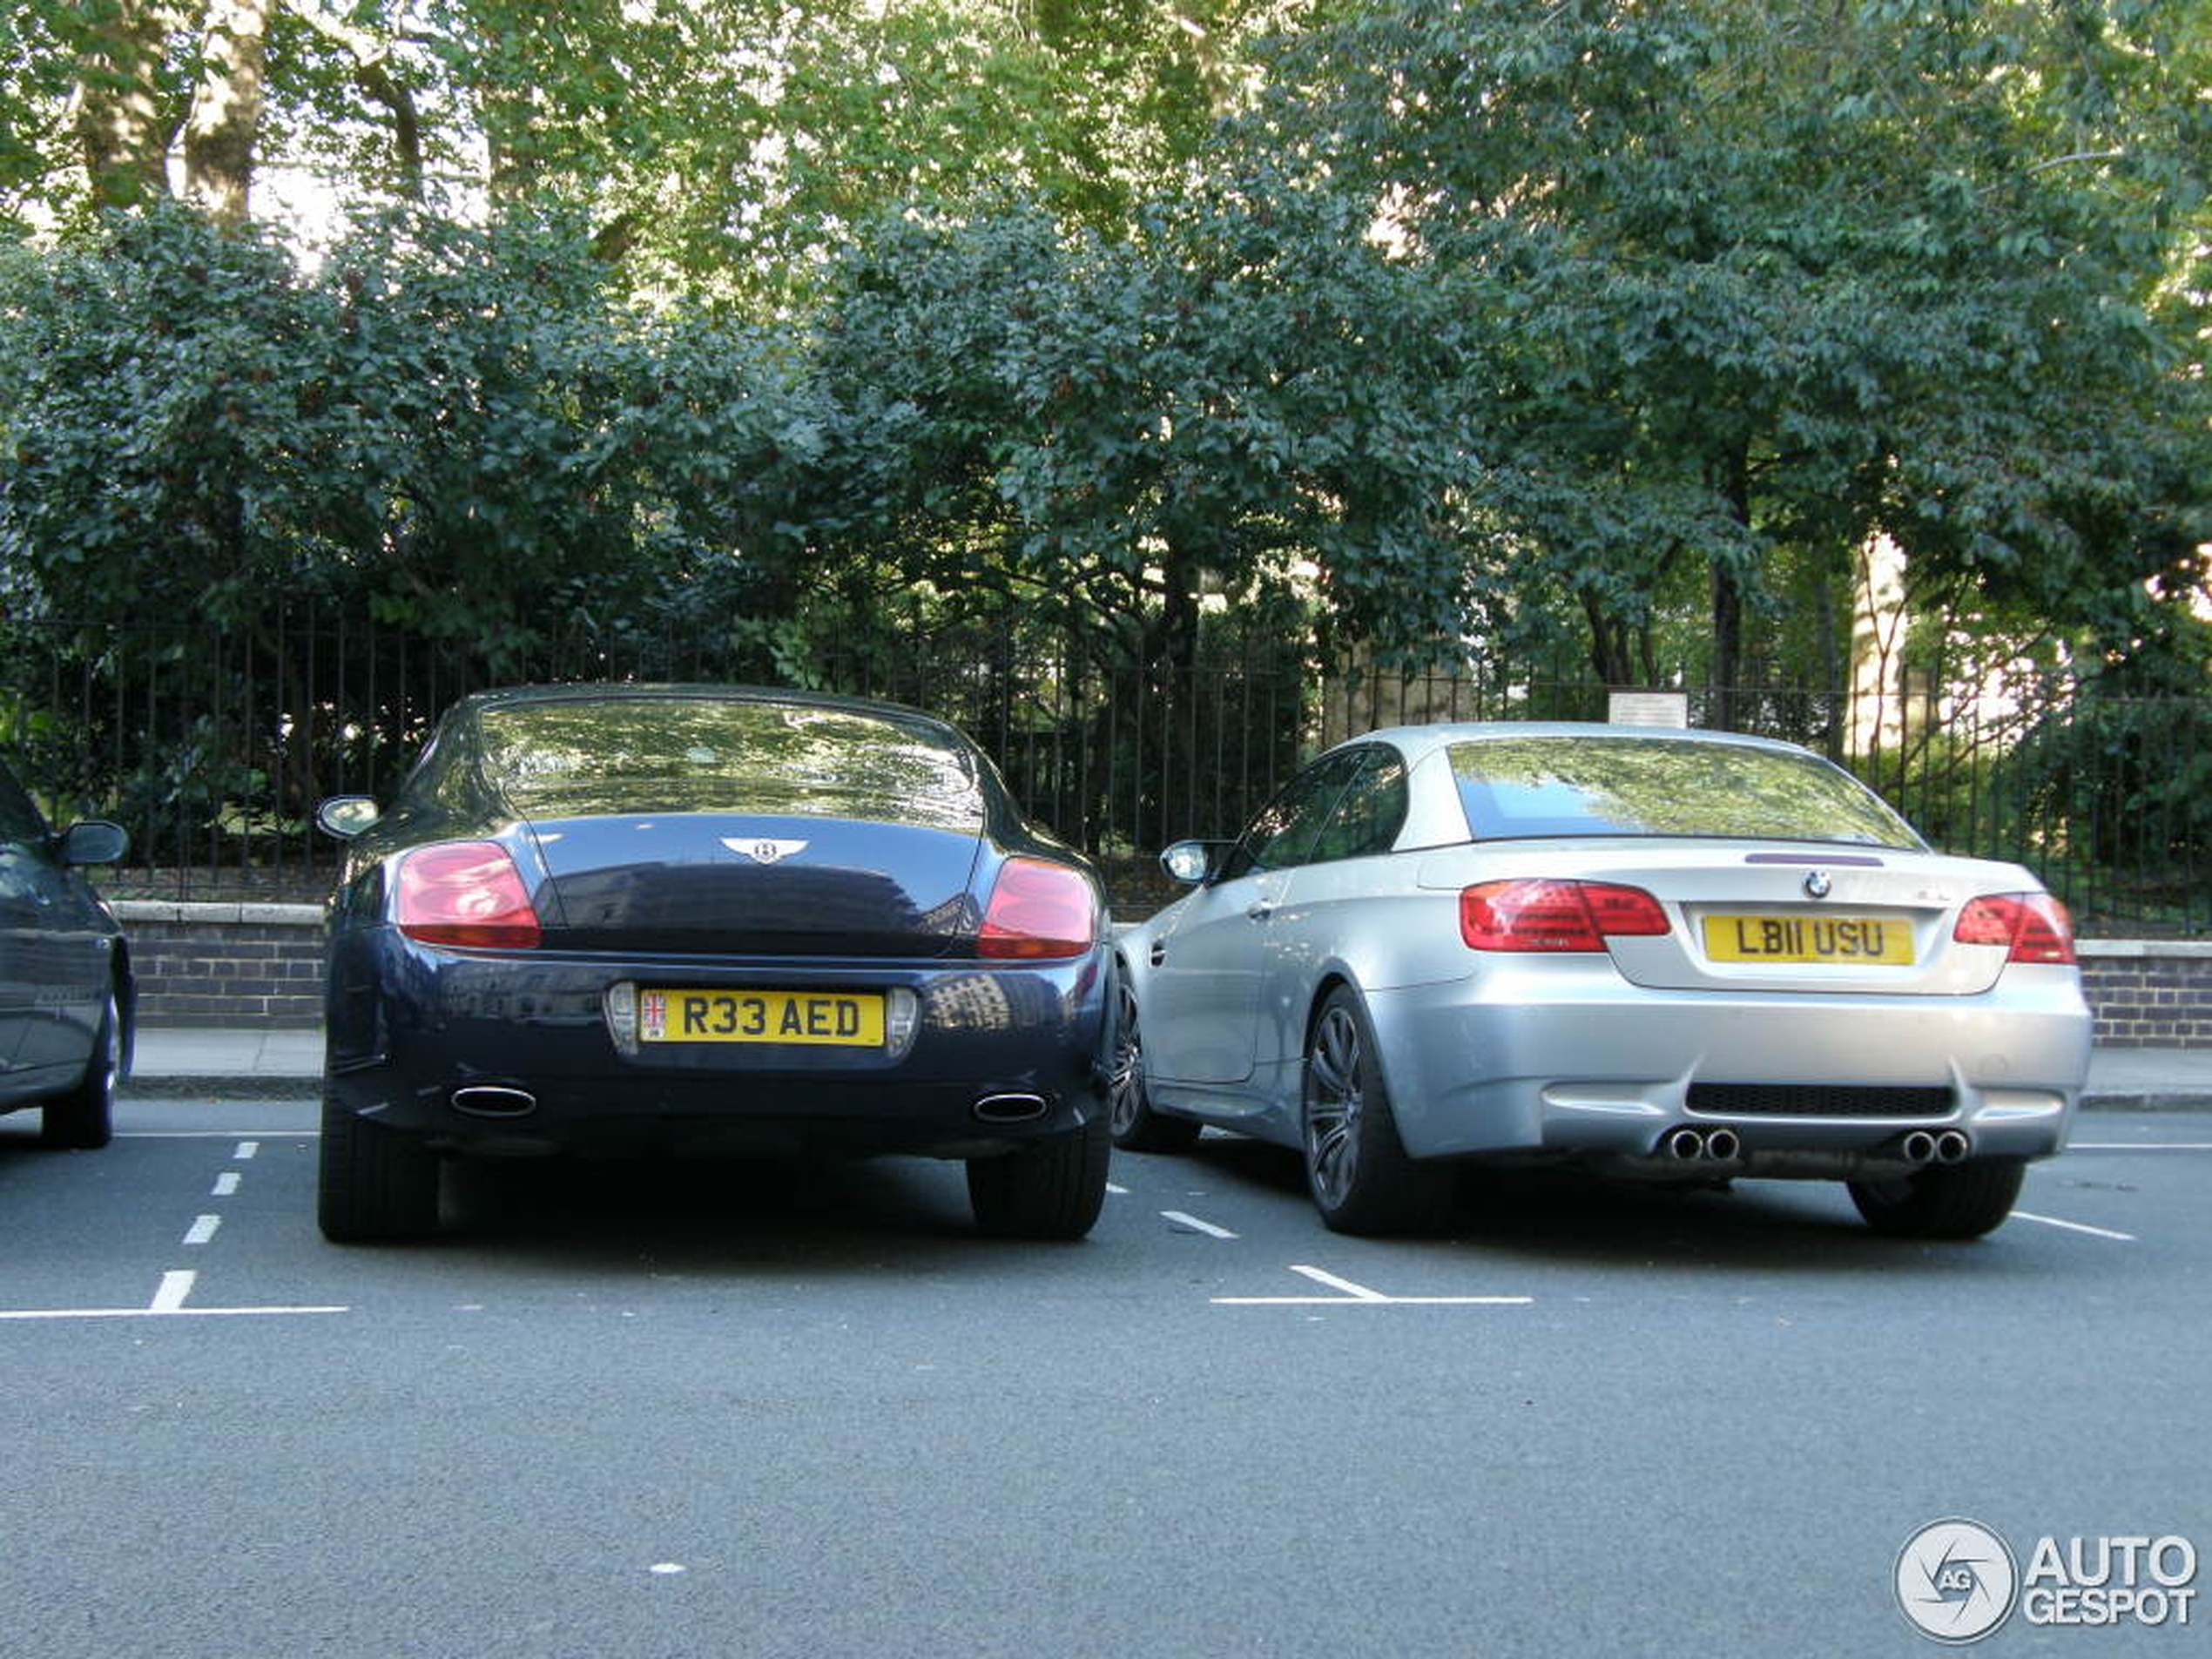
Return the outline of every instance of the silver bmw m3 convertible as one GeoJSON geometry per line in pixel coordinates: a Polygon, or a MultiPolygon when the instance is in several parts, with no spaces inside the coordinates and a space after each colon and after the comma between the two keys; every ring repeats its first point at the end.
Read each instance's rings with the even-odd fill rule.
{"type": "Polygon", "coordinates": [[[1978,1237],[2011,1212],[2027,1161],[2060,1150],[2086,1076],[2091,1030],[2064,908],[2021,867],[1941,855],[1847,772],[1796,745],[1725,733],[1543,724],[1460,724],[1385,729],[1333,749],[1299,772],[1233,843],[1178,842],[1162,855],[1170,874],[1195,889],[1118,941],[1118,1038],[1109,1109],[1116,1143],[1130,1150],[1180,1150],[1210,1124],[1301,1149],[1312,1196],[1329,1227],[1354,1233],[1424,1230],[1443,1222],[1465,1162],[1575,1162],[1617,1174],[1710,1184],[1743,1176],[1842,1180],[1872,1227],[1922,1238],[1978,1237]]]}

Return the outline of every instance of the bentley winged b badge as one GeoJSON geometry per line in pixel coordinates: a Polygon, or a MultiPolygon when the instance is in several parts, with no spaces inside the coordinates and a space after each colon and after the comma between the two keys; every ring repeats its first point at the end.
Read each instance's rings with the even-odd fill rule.
{"type": "Polygon", "coordinates": [[[720,843],[732,852],[763,865],[772,865],[804,850],[810,844],[805,840],[724,837],[720,843]]]}

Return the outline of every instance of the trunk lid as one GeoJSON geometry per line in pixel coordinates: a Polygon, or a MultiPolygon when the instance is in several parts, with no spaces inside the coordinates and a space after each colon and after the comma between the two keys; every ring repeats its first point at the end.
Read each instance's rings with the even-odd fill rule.
{"type": "Polygon", "coordinates": [[[1461,887],[1485,880],[1530,877],[1619,883],[1649,891],[1666,910],[1671,928],[1662,936],[1613,936],[1606,941],[1613,962],[1629,982],[1655,988],[1966,995],[1989,990],[2006,966],[2006,948],[1959,943],[1952,936],[1963,905],[1981,894],[2033,890],[2038,885],[2018,867],[1912,850],[1827,847],[1779,844],[1656,842],[1642,838],[1595,838],[1570,842],[1480,843],[1430,855],[1419,873],[1423,887],[1461,887]]]}
{"type": "Polygon", "coordinates": [[[545,918],[547,947],[634,953],[935,959],[972,941],[980,909],[970,891],[983,840],[976,830],[806,815],[674,813],[535,819],[527,826],[547,869],[560,914],[545,918]]]}

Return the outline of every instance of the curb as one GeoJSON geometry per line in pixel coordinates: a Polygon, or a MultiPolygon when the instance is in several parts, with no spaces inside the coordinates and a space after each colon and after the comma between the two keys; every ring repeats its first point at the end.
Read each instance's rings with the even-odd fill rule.
{"type": "Polygon", "coordinates": [[[320,1097],[320,1075],[273,1074],[241,1075],[187,1074],[142,1074],[133,1073],[117,1085],[119,1098],[167,1098],[201,1096],[239,1100],[313,1100],[320,1097]]]}
{"type": "Polygon", "coordinates": [[[2198,1091],[2110,1091],[2092,1095],[2085,1094],[2080,1103],[2080,1110],[2104,1112],[2195,1112],[2212,1111],[2212,1094],[2198,1091]]]}

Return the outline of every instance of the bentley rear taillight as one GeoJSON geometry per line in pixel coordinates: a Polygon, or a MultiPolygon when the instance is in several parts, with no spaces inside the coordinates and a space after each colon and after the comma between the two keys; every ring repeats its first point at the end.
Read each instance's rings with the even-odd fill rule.
{"type": "Polygon", "coordinates": [[[1096,934],[1096,907],[1090,882],[1076,869],[1041,860],[1018,857],[1007,860],[998,873],[977,937],[977,955],[995,959],[1055,959],[1078,956],[1091,948],[1096,934]]]}
{"type": "Polygon", "coordinates": [[[403,854],[397,869],[394,904],[394,921],[406,937],[428,944],[487,948],[533,948],[541,942],[541,925],[514,861],[504,847],[489,841],[462,841],[426,846],[403,854]]]}
{"type": "Polygon", "coordinates": [[[1460,894],[1460,922],[1463,940],[1473,950],[1538,953],[1602,952],[1608,937],[1662,935],[1671,930],[1664,910],[1652,895],[1640,888],[1613,884],[1564,880],[1525,879],[1487,882],[1467,887],[1460,894]]]}
{"type": "Polygon", "coordinates": [[[1953,939],[1959,943],[2006,946],[2009,962],[2072,964],[2075,960],[2070,920],[2061,902],[2045,894],[2011,894],[1979,896],[1965,905],[1954,929],[1953,939]]]}

